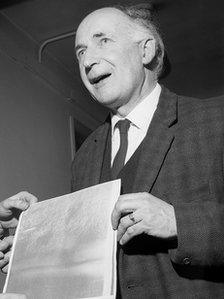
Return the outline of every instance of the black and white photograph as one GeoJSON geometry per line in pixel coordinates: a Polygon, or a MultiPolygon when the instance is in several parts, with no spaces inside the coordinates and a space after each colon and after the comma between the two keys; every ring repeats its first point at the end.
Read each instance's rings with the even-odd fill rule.
{"type": "Polygon", "coordinates": [[[0,0],[0,299],[224,299],[224,17],[224,2],[220,0],[55,0],[0,0]]]}

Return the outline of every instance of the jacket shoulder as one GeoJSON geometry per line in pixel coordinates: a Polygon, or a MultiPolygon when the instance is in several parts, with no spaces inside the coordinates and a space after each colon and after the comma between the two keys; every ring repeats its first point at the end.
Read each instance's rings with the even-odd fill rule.
{"type": "Polygon", "coordinates": [[[182,96],[178,96],[178,115],[181,117],[185,117],[185,116],[189,117],[197,115],[200,119],[200,115],[204,114],[205,113],[215,117],[216,115],[218,116],[219,115],[224,117],[224,96],[220,96],[206,99],[202,99],[190,97],[182,96]]]}

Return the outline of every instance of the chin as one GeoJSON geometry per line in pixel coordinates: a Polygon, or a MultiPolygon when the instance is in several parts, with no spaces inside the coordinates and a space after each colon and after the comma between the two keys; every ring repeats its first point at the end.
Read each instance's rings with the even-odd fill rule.
{"type": "Polygon", "coordinates": [[[93,96],[94,100],[96,101],[100,104],[110,109],[114,109],[118,106],[117,103],[117,99],[113,97],[112,99],[110,94],[110,96],[103,95],[105,96],[93,96]]]}

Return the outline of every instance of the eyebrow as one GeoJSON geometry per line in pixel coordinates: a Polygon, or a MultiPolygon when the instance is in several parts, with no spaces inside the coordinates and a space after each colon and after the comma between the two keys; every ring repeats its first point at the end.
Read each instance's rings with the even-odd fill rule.
{"type": "Polygon", "coordinates": [[[103,36],[107,36],[105,35],[107,34],[100,32],[95,34],[94,33],[93,38],[99,38],[103,36]]]}
{"type": "Polygon", "coordinates": [[[86,48],[85,47],[85,45],[84,44],[80,44],[75,47],[75,52],[76,52],[80,49],[86,48]]]}

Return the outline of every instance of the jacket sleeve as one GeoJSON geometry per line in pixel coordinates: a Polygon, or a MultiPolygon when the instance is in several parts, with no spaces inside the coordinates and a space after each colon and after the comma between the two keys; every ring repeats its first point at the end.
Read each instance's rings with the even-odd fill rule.
{"type": "Polygon", "coordinates": [[[215,185],[210,181],[210,193],[207,199],[201,200],[198,201],[196,196],[191,203],[182,203],[174,205],[177,225],[178,244],[176,249],[170,250],[171,259],[175,264],[209,267],[217,267],[224,266],[224,182],[222,178],[220,178],[215,185]]]}
{"type": "MultiPolygon", "coordinates": [[[[206,109],[201,106],[197,113],[194,117],[194,121],[191,120],[191,115],[186,116],[184,126],[197,141],[196,143],[200,144],[199,150],[201,150],[196,157],[204,157],[198,162],[205,163],[201,166],[207,166],[208,173],[201,173],[207,181],[203,191],[199,189],[195,192],[188,190],[191,197],[189,201],[182,198],[173,203],[177,225],[177,248],[169,250],[172,262],[178,265],[185,265],[199,267],[224,267],[224,121],[224,103],[223,98],[205,101],[206,109]],[[200,114],[201,118],[200,122],[195,121],[200,114]],[[207,151],[207,156],[204,155],[207,151]]],[[[196,168],[195,174],[200,175],[196,168]]],[[[192,142],[192,146],[196,144],[192,142]]]]}

